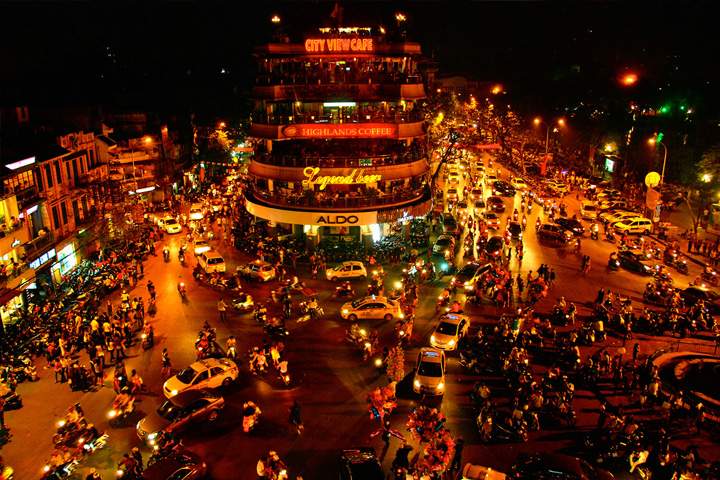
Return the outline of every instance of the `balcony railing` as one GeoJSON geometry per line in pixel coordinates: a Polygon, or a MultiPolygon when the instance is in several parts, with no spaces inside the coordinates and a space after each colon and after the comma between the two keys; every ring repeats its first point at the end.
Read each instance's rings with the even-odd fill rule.
{"type": "Polygon", "coordinates": [[[422,197],[427,191],[423,188],[389,194],[377,194],[373,196],[349,196],[338,198],[331,194],[317,193],[312,196],[293,193],[285,194],[277,194],[263,190],[256,190],[250,193],[260,200],[275,205],[314,209],[335,209],[358,208],[392,206],[415,200],[422,197]]]}
{"type": "Polygon", "coordinates": [[[343,72],[336,74],[330,74],[325,71],[306,74],[261,74],[256,77],[256,85],[261,86],[286,85],[307,85],[330,84],[419,84],[423,83],[422,76],[418,74],[390,73],[381,73],[343,72]]]}
{"type": "Polygon", "coordinates": [[[275,166],[288,167],[298,167],[303,168],[309,166],[327,168],[347,168],[372,167],[403,164],[410,163],[424,159],[426,155],[424,150],[420,150],[397,155],[379,155],[356,157],[304,157],[271,153],[262,153],[256,154],[251,158],[256,162],[275,166]]]}
{"type": "Polygon", "coordinates": [[[390,113],[386,114],[382,113],[361,113],[339,116],[321,115],[309,113],[290,115],[255,113],[252,116],[252,123],[272,125],[309,124],[315,124],[330,123],[334,124],[353,123],[406,123],[419,122],[424,120],[424,113],[417,111],[410,111],[408,112],[390,113]]]}
{"type": "Polygon", "coordinates": [[[43,250],[52,245],[53,245],[54,241],[53,235],[50,233],[38,237],[28,242],[24,245],[25,251],[28,256],[32,256],[39,253],[43,250]]]}

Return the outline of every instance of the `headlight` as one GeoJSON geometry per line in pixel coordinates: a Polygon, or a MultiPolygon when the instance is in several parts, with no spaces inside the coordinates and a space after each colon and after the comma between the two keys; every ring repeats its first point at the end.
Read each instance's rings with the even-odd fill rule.
{"type": "Polygon", "coordinates": [[[450,346],[451,344],[451,346],[455,344],[455,340],[451,340],[449,343],[450,346]]]}
{"type": "Polygon", "coordinates": [[[414,385],[416,386],[414,387],[420,388],[421,385],[420,384],[419,380],[415,380],[414,385]]]}
{"type": "Polygon", "coordinates": [[[346,310],[345,308],[343,311],[344,314],[347,314],[348,312],[347,308],[346,310]]]}
{"type": "Polygon", "coordinates": [[[444,387],[444,382],[443,384],[442,382],[438,384],[437,387],[438,390],[442,390],[444,387]]]}
{"type": "Polygon", "coordinates": [[[456,281],[456,277],[452,277],[451,281],[454,282],[456,281]]]}
{"type": "Polygon", "coordinates": [[[434,335],[431,335],[431,341],[434,342],[435,340],[435,339],[434,335]]]}
{"type": "Polygon", "coordinates": [[[148,440],[153,440],[157,437],[157,433],[152,433],[147,436],[148,440]]]}
{"type": "Polygon", "coordinates": [[[110,418],[114,418],[117,414],[118,413],[114,410],[111,410],[108,415],[110,418]]]}
{"type": "Polygon", "coordinates": [[[171,393],[172,396],[174,396],[178,394],[179,393],[178,390],[172,390],[171,393]]]}

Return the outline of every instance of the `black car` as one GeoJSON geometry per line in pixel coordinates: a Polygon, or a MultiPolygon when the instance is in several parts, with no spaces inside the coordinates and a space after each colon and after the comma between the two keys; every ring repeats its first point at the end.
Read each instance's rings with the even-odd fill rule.
{"type": "Polygon", "coordinates": [[[680,295],[686,304],[692,306],[700,300],[703,300],[711,315],[716,315],[720,314],[720,296],[715,292],[704,287],[698,286],[691,286],[679,292],[680,295]]]}
{"type": "Polygon", "coordinates": [[[500,197],[496,196],[492,196],[487,199],[487,205],[490,210],[497,212],[505,212],[505,205],[503,201],[500,197]]]}
{"type": "Polygon", "coordinates": [[[637,273],[646,274],[652,274],[652,266],[645,259],[643,255],[629,251],[622,251],[617,254],[621,266],[626,269],[637,273]]]}
{"type": "Polygon", "coordinates": [[[501,196],[514,196],[516,193],[516,189],[510,184],[504,181],[498,180],[493,183],[493,194],[501,196]]]}
{"type": "Polygon", "coordinates": [[[373,448],[367,447],[359,447],[357,448],[341,450],[339,457],[340,480],[386,480],[380,463],[373,448]]]}
{"type": "Polygon", "coordinates": [[[507,231],[512,239],[522,239],[523,235],[521,223],[513,221],[508,224],[507,231]]]}
{"type": "Polygon", "coordinates": [[[499,236],[492,236],[488,241],[485,248],[486,254],[493,258],[498,258],[502,253],[505,243],[503,238],[499,236]]]}
{"type": "Polygon", "coordinates": [[[152,465],[148,464],[148,468],[142,472],[141,478],[145,480],[174,480],[178,479],[189,480],[201,479],[207,474],[207,466],[200,456],[192,452],[185,451],[181,454],[177,454],[162,458],[152,465]]]}
{"type": "Polygon", "coordinates": [[[519,454],[515,460],[512,469],[518,479],[545,480],[613,480],[614,476],[605,470],[593,466],[583,460],[566,455],[550,453],[541,453],[537,454],[519,454]]]}
{"type": "Polygon", "coordinates": [[[556,220],[556,223],[571,233],[576,236],[582,235],[585,231],[585,228],[580,221],[572,219],[562,218],[556,220]]]}

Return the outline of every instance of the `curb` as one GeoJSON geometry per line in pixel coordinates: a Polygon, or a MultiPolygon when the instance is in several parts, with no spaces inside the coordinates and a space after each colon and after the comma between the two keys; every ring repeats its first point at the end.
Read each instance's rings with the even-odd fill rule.
{"type": "MultiPolygon", "coordinates": [[[[684,252],[681,251],[680,254],[689,260],[703,267],[707,265],[707,263],[703,261],[697,259],[684,252]]],[[[651,238],[657,242],[667,246],[667,242],[659,239],[657,236],[649,235],[647,235],[647,237],[651,238]]]]}

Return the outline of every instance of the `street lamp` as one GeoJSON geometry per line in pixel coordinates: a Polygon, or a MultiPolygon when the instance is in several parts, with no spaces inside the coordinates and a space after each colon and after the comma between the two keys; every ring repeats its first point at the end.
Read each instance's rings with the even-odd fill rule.
{"type": "MultiPolygon", "coordinates": [[[[548,124],[540,119],[541,118],[535,118],[534,121],[535,124],[541,124],[545,126],[546,128],[546,132],[545,155],[545,161],[547,161],[548,152],[549,146],[549,138],[550,128],[548,124]]],[[[556,122],[561,126],[564,126],[564,119],[560,119],[556,122]]]]}
{"type": "Polygon", "coordinates": [[[662,141],[657,141],[657,139],[656,138],[652,138],[647,141],[652,145],[654,145],[658,144],[662,146],[664,150],[664,155],[662,171],[661,175],[660,184],[662,186],[664,182],[664,175],[667,157],[667,149],[665,145],[662,141]]]}
{"type": "Polygon", "coordinates": [[[278,15],[275,15],[271,18],[271,22],[277,24],[278,22],[279,24],[281,20],[279,16],[278,15]]]}

